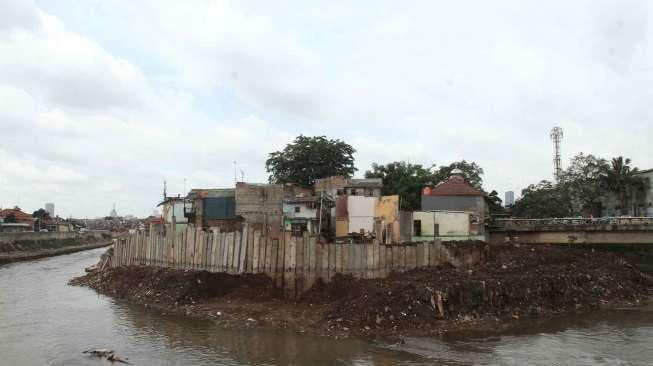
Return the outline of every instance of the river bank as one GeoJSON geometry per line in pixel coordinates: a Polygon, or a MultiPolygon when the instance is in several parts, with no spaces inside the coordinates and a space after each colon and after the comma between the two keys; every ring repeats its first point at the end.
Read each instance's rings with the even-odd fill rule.
{"type": "Polygon", "coordinates": [[[653,280],[618,254],[560,247],[515,245],[493,247],[487,263],[463,270],[448,266],[392,274],[386,279],[356,280],[347,276],[338,276],[328,284],[318,283],[296,300],[287,300],[269,278],[263,275],[237,275],[147,267],[124,267],[93,272],[73,280],[71,284],[91,287],[97,292],[154,308],[163,313],[177,313],[210,320],[225,328],[244,328],[255,327],[286,328],[301,332],[341,338],[353,335],[361,336],[395,337],[410,335],[438,335],[452,331],[471,329],[501,330],[524,318],[543,318],[604,307],[637,305],[647,300],[653,293],[653,280]]]}
{"type": "Polygon", "coordinates": [[[19,241],[8,243],[0,243],[0,265],[16,262],[79,252],[80,251],[94,249],[108,246],[112,244],[111,240],[106,238],[86,237],[79,237],[77,238],[64,239],[19,241]]]}

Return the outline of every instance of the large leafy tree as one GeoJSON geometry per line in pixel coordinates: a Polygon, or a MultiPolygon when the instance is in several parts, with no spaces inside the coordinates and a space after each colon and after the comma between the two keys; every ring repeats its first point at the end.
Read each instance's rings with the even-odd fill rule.
{"type": "Polygon", "coordinates": [[[516,201],[512,209],[513,215],[517,217],[530,218],[569,217],[572,212],[571,201],[568,193],[564,188],[549,181],[544,180],[537,184],[532,184],[522,190],[522,197],[516,201]]]}
{"type": "Polygon", "coordinates": [[[505,212],[505,210],[502,204],[502,200],[499,196],[497,191],[496,190],[492,190],[485,198],[486,201],[490,212],[492,214],[500,214],[505,212]]]}
{"type": "Polygon", "coordinates": [[[42,208],[39,209],[33,212],[32,217],[41,219],[50,218],[50,216],[48,212],[42,208]]]}
{"type": "Polygon", "coordinates": [[[339,175],[347,177],[351,177],[356,170],[353,156],[355,149],[350,145],[338,139],[328,139],[324,136],[309,137],[300,135],[291,143],[286,146],[283,150],[270,153],[266,163],[266,170],[270,175],[268,180],[272,183],[295,183],[305,186],[312,186],[316,179],[339,175]]]}
{"type": "Polygon", "coordinates": [[[386,195],[398,194],[401,198],[401,210],[419,210],[421,203],[421,191],[427,185],[433,184],[437,179],[435,172],[435,165],[425,167],[419,164],[413,164],[402,161],[380,165],[376,163],[372,164],[372,169],[365,172],[365,178],[383,178],[383,188],[382,193],[386,195]]]}
{"type": "Polygon", "coordinates": [[[622,214],[627,214],[629,204],[633,203],[636,197],[644,191],[646,184],[645,180],[637,175],[639,172],[638,168],[630,166],[631,162],[630,158],[624,158],[620,156],[612,159],[611,163],[604,176],[603,181],[608,190],[615,194],[619,208],[622,214]]]}
{"type": "Polygon", "coordinates": [[[608,163],[605,159],[599,158],[591,154],[586,155],[581,153],[572,158],[569,167],[560,174],[560,185],[568,194],[571,201],[572,214],[587,216],[587,215],[600,216],[602,208],[602,199],[605,195],[607,191],[604,179],[609,167],[608,163]]]}
{"type": "Polygon", "coordinates": [[[473,186],[477,188],[481,189],[483,180],[482,177],[484,173],[483,169],[475,162],[469,162],[465,160],[460,160],[462,161],[453,162],[446,166],[442,166],[436,171],[435,176],[435,183],[437,183],[448,179],[453,169],[460,169],[464,173],[466,181],[473,186]]]}

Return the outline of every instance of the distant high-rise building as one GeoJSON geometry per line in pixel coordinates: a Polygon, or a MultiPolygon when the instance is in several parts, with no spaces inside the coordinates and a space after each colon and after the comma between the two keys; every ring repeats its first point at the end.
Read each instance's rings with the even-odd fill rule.
{"type": "Polygon", "coordinates": [[[51,217],[55,217],[55,207],[54,203],[45,203],[45,210],[49,215],[51,217]]]}
{"type": "Polygon", "coordinates": [[[513,206],[515,202],[514,196],[514,192],[512,191],[506,191],[505,193],[505,197],[504,204],[506,207],[511,206],[513,206]]]}
{"type": "Polygon", "coordinates": [[[111,209],[110,217],[115,218],[119,217],[118,216],[116,209],[115,202],[113,205],[112,211],[111,209]]]}

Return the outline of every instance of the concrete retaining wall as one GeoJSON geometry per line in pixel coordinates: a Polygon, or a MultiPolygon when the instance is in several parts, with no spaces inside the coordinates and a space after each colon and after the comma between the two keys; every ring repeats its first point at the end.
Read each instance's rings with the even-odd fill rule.
{"type": "Polygon", "coordinates": [[[393,271],[402,271],[448,263],[458,266],[468,266],[484,261],[486,257],[486,247],[484,243],[443,244],[439,241],[396,245],[368,244],[318,244],[315,237],[292,237],[289,232],[283,232],[277,240],[250,226],[239,232],[202,231],[190,228],[182,232],[145,233],[141,232],[117,241],[111,266],[144,265],[240,274],[247,273],[263,273],[273,278],[277,286],[283,289],[289,297],[294,297],[310,287],[319,278],[328,283],[336,273],[350,274],[358,278],[383,278],[393,271]]]}
{"type": "Polygon", "coordinates": [[[13,243],[19,241],[35,241],[52,240],[56,240],[71,239],[79,237],[79,234],[70,232],[18,232],[16,233],[0,233],[0,244],[9,243],[13,243]]]}
{"type": "Polygon", "coordinates": [[[493,232],[489,235],[491,243],[500,243],[512,241],[527,244],[612,244],[616,245],[639,244],[653,244],[653,230],[644,230],[640,231],[630,230],[619,231],[615,230],[607,231],[579,231],[568,230],[564,231],[501,231],[493,232]]]}

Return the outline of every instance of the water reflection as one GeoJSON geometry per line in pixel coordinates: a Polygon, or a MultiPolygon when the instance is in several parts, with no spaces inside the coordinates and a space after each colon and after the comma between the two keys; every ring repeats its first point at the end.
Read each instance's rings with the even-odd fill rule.
{"type": "Polygon", "coordinates": [[[653,357],[653,307],[630,310],[596,312],[589,314],[538,321],[520,322],[518,327],[498,335],[469,332],[449,335],[443,339],[423,338],[408,338],[403,345],[389,345],[356,339],[338,340],[297,334],[289,331],[261,330],[227,330],[217,327],[213,322],[171,315],[98,295],[89,289],[67,286],[68,279],[83,273],[83,268],[96,262],[103,249],[0,267],[0,364],[15,365],[107,365],[106,361],[86,357],[80,353],[87,348],[110,347],[136,365],[418,365],[424,364],[455,365],[542,365],[557,364],[602,365],[606,364],[649,365],[653,357]]]}

